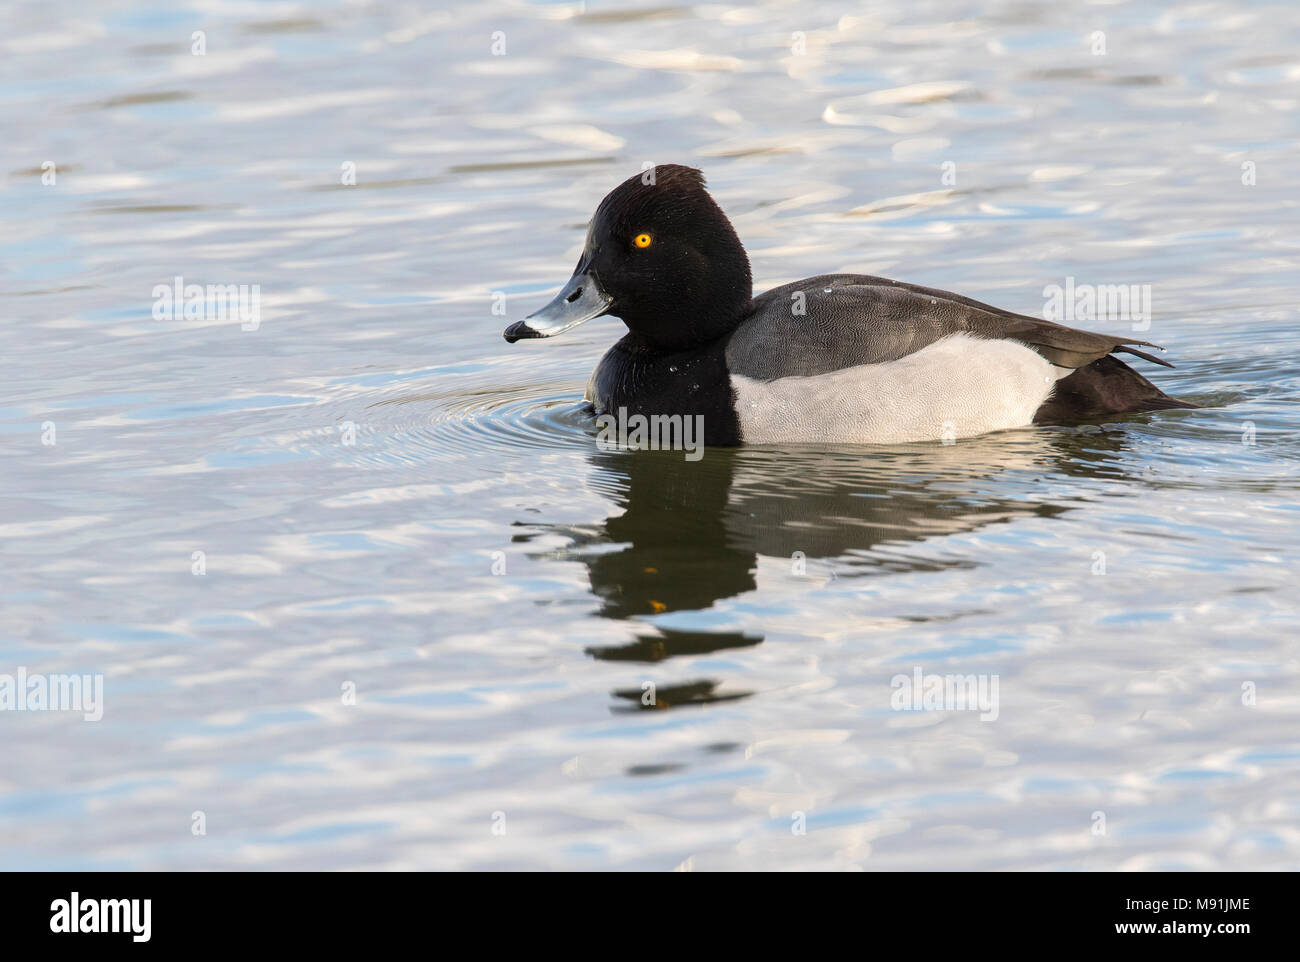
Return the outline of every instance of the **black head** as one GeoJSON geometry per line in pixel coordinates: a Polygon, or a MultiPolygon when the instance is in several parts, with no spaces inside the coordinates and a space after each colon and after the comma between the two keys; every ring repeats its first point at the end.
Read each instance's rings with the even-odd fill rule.
{"type": "Polygon", "coordinates": [[[625,181],[603,199],[590,225],[585,247],[574,275],[556,298],[542,310],[506,329],[506,340],[553,335],[604,313],[622,318],[638,346],[659,351],[675,351],[711,341],[733,329],[751,308],[752,284],[748,258],[728,219],[705,189],[701,171],[680,165],[659,165],[625,181]]]}

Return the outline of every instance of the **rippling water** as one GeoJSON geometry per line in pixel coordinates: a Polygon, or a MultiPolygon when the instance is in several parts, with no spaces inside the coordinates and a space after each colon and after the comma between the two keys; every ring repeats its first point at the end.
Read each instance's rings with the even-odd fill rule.
{"type": "Polygon", "coordinates": [[[2,10],[5,372],[0,421],[4,627],[0,671],[103,673],[104,719],[61,712],[0,712],[0,866],[11,868],[1285,868],[1300,853],[1300,682],[1296,292],[1300,15],[1288,4],[958,3],[687,5],[625,9],[613,4],[8,3],[2,10]],[[1154,340],[1179,367],[1151,374],[1165,390],[1207,406],[1079,428],[1024,429],[965,442],[878,449],[712,449],[696,464],[673,452],[600,452],[578,404],[588,372],[622,326],[608,317],[554,341],[504,345],[501,328],[542,304],[569,274],[596,201],[645,162],[698,164],[750,250],[758,289],[820,272],[861,271],[948,289],[1036,315],[1050,283],[1151,284],[1154,340]],[[997,721],[967,711],[891,711],[891,679],[917,671],[998,678],[997,721]],[[153,317],[154,289],[184,283],[260,285],[260,323],[153,317]]]}

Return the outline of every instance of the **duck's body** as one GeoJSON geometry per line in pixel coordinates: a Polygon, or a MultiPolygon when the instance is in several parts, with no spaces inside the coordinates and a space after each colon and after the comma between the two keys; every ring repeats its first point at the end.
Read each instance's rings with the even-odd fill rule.
{"type": "Polygon", "coordinates": [[[1111,354],[1124,351],[1163,365],[1167,363],[1135,348],[1148,342],[1092,333],[1009,312],[955,294],[871,276],[844,274],[822,275],[779,287],[750,299],[748,261],[726,218],[703,190],[702,177],[690,168],[661,167],[652,185],[634,177],[610,194],[597,211],[579,269],[561,295],[537,316],[553,324],[540,330],[520,321],[506,332],[507,340],[554,334],[602,312],[623,315],[630,332],[603,357],[587,386],[586,397],[598,414],[702,415],[705,443],[888,443],[955,439],[1015,427],[1193,405],[1171,398],[1111,354]]]}

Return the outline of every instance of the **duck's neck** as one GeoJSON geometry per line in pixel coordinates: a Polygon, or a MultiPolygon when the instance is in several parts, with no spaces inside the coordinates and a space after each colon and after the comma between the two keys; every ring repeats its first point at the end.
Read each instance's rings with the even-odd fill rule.
{"type": "Polygon", "coordinates": [[[753,311],[752,288],[748,266],[745,262],[744,270],[731,272],[732,279],[726,282],[704,283],[677,303],[670,301],[658,304],[644,316],[633,315],[622,317],[630,332],[623,342],[629,349],[662,354],[673,354],[704,347],[730,335],[753,311]]]}
{"type": "Polygon", "coordinates": [[[672,336],[649,334],[629,328],[628,332],[619,342],[620,347],[630,353],[661,355],[665,356],[703,349],[729,337],[750,311],[746,310],[740,315],[723,320],[715,320],[693,326],[689,331],[674,332],[672,336]]]}

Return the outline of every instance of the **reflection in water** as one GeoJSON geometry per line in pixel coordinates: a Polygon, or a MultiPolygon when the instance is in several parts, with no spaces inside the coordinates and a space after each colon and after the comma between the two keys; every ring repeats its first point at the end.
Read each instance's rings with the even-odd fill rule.
{"type": "Polygon", "coordinates": [[[668,628],[662,628],[654,635],[639,634],[634,643],[618,646],[602,646],[587,648],[588,653],[601,660],[616,661],[657,662],[676,656],[707,654],[725,649],[749,647],[762,642],[762,635],[737,632],[719,632],[679,630],[668,628]]]}
{"type": "Polygon", "coordinates": [[[633,712],[643,710],[663,710],[682,705],[696,705],[716,702],[736,700],[748,697],[752,692],[736,692],[716,693],[719,682],[709,680],[702,680],[694,682],[671,686],[660,686],[655,690],[653,699],[649,699],[644,689],[620,689],[613,692],[614,697],[624,700],[625,704],[615,706],[614,711],[633,712]]]}
{"type": "MultiPolygon", "coordinates": [[[[564,555],[587,565],[593,593],[601,600],[600,616],[616,620],[709,608],[717,601],[755,590],[758,556],[789,559],[792,577],[812,573],[806,562],[823,562],[817,570],[832,578],[977,566],[977,561],[927,556],[906,550],[909,545],[1026,517],[1051,518],[1068,511],[1068,506],[1005,496],[1025,486],[1001,483],[1010,474],[1032,477],[1052,473],[1122,478],[1115,455],[1123,445],[1123,432],[1030,430],[965,440],[960,443],[853,449],[710,449],[700,462],[686,462],[679,452],[633,451],[592,453],[591,461],[613,490],[620,509],[594,530],[570,531],[575,541],[564,555]]],[[[690,630],[657,626],[626,645],[590,647],[588,653],[601,660],[656,663],[677,656],[703,654],[761,644],[762,635],[730,631],[690,630]]],[[[655,705],[642,705],[642,689],[617,690],[613,695],[646,708],[702,703],[744,695],[715,695],[716,681],[702,680],[658,691],[655,705]]]]}
{"type": "Polygon", "coordinates": [[[608,518],[593,535],[578,538],[571,555],[587,563],[593,592],[602,599],[601,616],[617,619],[674,611],[705,609],[719,599],[754,589],[754,550],[733,543],[728,530],[728,507],[735,465],[733,453],[721,448],[695,463],[684,462],[680,452],[637,451],[593,454],[594,466],[626,492],[620,500],[623,511],[608,518]],[[613,552],[603,546],[623,545],[613,552]]]}

